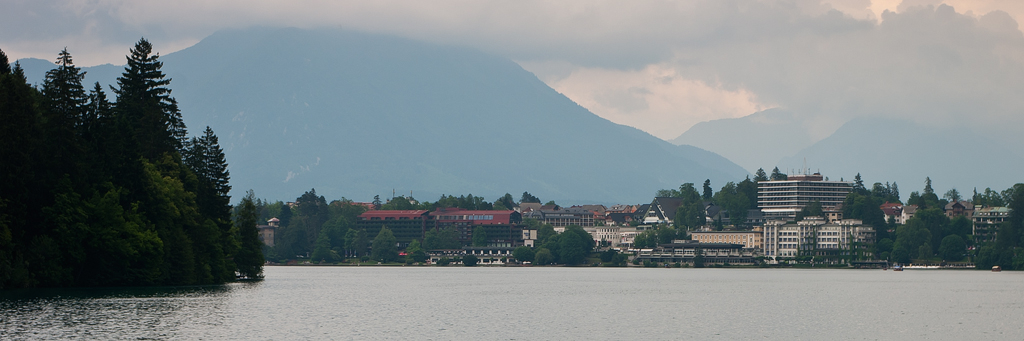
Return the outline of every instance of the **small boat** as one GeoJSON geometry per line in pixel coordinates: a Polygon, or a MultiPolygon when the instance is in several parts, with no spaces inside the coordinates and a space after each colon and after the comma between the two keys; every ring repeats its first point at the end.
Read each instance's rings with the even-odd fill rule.
{"type": "Polygon", "coordinates": [[[1001,272],[1001,267],[997,265],[995,266],[993,266],[991,270],[993,272],[1001,272]]]}
{"type": "Polygon", "coordinates": [[[903,266],[896,264],[898,265],[893,266],[892,270],[895,271],[903,271],[903,266]]]}

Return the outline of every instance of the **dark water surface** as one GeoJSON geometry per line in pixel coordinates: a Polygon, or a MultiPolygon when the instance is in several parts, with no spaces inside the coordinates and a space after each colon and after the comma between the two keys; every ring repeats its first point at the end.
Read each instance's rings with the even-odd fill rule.
{"type": "Polygon", "coordinates": [[[125,340],[138,339],[215,340],[366,339],[504,340],[603,339],[753,339],[1024,340],[1024,272],[930,271],[747,269],[530,268],[398,267],[268,267],[263,282],[198,287],[34,290],[0,292],[0,340],[43,339],[125,340]]]}

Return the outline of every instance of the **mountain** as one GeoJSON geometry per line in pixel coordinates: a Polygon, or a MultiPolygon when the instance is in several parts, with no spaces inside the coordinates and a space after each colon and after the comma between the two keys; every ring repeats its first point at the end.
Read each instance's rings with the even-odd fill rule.
{"type": "Polygon", "coordinates": [[[820,170],[822,174],[834,179],[843,178],[849,182],[859,171],[868,186],[875,182],[898,182],[904,199],[912,191],[923,191],[925,177],[931,177],[936,193],[942,194],[950,188],[956,188],[968,199],[973,188],[983,189],[987,187],[1000,191],[1024,180],[1019,171],[1024,163],[1024,157],[1017,151],[980,133],[964,128],[936,128],[906,121],[878,118],[858,118],[846,123],[830,136],[778,163],[792,168],[799,167],[806,161],[812,171],[820,170]]]}
{"type": "Polygon", "coordinates": [[[709,179],[716,184],[743,179],[749,173],[721,156],[692,146],[676,146],[631,127],[614,124],[595,115],[560,94],[512,61],[466,48],[434,45],[395,37],[340,30],[315,30],[255,28],[217,32],[191,47],[161,57],[186,124],[194,134],[209,124],[219,136],[230,166],[235,197],[252,188],[259,198],[289,200],[312,188],[330,199],[345,197],[366,202],[375,195],[410,194],[421,200],[436,200],[440,194],[472,194],[493,200],[506,192],[517,196],[525,190],[543,199],[566,204],[586,202],[629,203],[648,202],[656,190],[709,179]]]}
{"type": "Polygon", "coordinates": [[[776,166],[779,160],[813,144],[816,141],[793,111],[776,108],[766,110],[738,118],[721,119],[698,123],[670,142],[679,145],[691,145],[715,152],[737,163],[746,169],[752,171],[762,167],[769,171],[776,166]]]}
{"type": "MultiPolygon", "coordinates": [[[[105,91],[109,92],[109,85],[116,85],[116,80],[124,70],[124,66],[117,66],[110,64],[103,64],[95,66],[82,68],[86,73],[83,84],[87,90],[92,90],[95,83],[99,82],[105,91]]],[[[30,83],[40,88],[46,75],[46,72],[57,67],[54,63],[46,60],[35,58],[25,58],[18,60],[25,72],[26,77],[30,83]]],[[[107,95],[113,100],[113,95],[107,95]]]]}

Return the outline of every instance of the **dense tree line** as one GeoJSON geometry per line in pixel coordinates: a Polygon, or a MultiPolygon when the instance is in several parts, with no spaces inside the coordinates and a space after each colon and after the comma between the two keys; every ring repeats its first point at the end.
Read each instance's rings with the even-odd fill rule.
{"type": "MultiPolygon", "coordinates": [[[[317,195],[314,188],[295,199],[293,206],[280,202],[255,201],[261,223],[275,217],[279,219],[280,228],[276,234],[275,247],[263,247],[265,258],[274,261],[310,257],[314,261],[334,262],[347,258],[377,259],[390,253],[379,254],[371,247],[378,238],[386,238],[390,231],[378,236],[367,236],[366,231],[357,228],[358,216],[367,210],[366,206],[356,204],[347,199],[335,200],[328,203],[325,197],[317,195]]],[[[517,205],[511,195],[507,193],[493,203],[487,202],[484,198],[470,194],[461,196],[443,195],[435,202],[420,202],[411,197],[398,196],[384,202],[372,203],[379,210],[434,210],[438,208],[458,208],[474,210],[507,210],[517,205]]],[[[417,241],[417,246],[425,250],[438,249],[457,249],[463,247],[454,228],[430,230],[422,241],[417,241]]],[[[474,245],[481,246],[486,244],[486,231],[477,228],[474,232],[474,245]]],[[[392,262],[392,256],[382,258],[392,262]]],[[[378,196],[374,201],[380,201],[378,196]]]]}
{"type": "Polygon", "coordinates": [[[231,217],[229,174],[224,156],[215,134],[208,128],[198,137],[188,138],[176,100],[170,96],[170,80],[160,71],[162,63],[144,38],[131,49],[124,72],[111,89],[116,101],[110,101],[99,83],[87,92],[82,83],[85,74],[74,63],[66,48],[58,54],[57,68],[48,71],[40,90],[29,85],[19,64],[10,65],[6,56],[0,52],[0,128],[0,288],[68,286],[169,285],[221,283],[236,279],[236,275],[253,278],[262,277],[262,260],[253,216],[231,217]]]}

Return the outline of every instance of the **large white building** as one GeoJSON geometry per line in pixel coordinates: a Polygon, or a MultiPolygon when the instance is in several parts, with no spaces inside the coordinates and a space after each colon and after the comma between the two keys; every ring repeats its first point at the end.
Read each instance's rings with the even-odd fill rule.
{"type": "Polygon", "coordinates": [[[821,174],[816,173],[809,175],[792,175],[786,180],[764,181],[758,182],[758,207],[766,220],[776,219],[793,220],[799,211],[812,201],[819,201],[823,209],[831,209],[841,204],[852,190],[853,183],[842,181],[826,181],[821,174]]]}
{"type": "Polygon", "coordinates": [[[973,233],[975,243],[992,242],[996,240],[996,233],[1000,225],[1007,221],[1012,210],[1006,207],[986,207],[974,211],[972,216],[973,224],[973,233]]]}
{"type": "Polygon", "coordinates": [[[769,259],[769,263],[776,264],[779,260],[790,259],[800,256],[821,256],[824,262],[834,262],[842,257],[849,257],[858,252],[862,252],[862,256],[871,256],[865,252],[875,241],[875,232],[872,226],[864,225],[861,220],[850,219],[828,222],[822,217],[808,217],[796,223],[789,223],[779,220],[774,220],[766,222],[763,228],[764,256],[769,259]]]}

